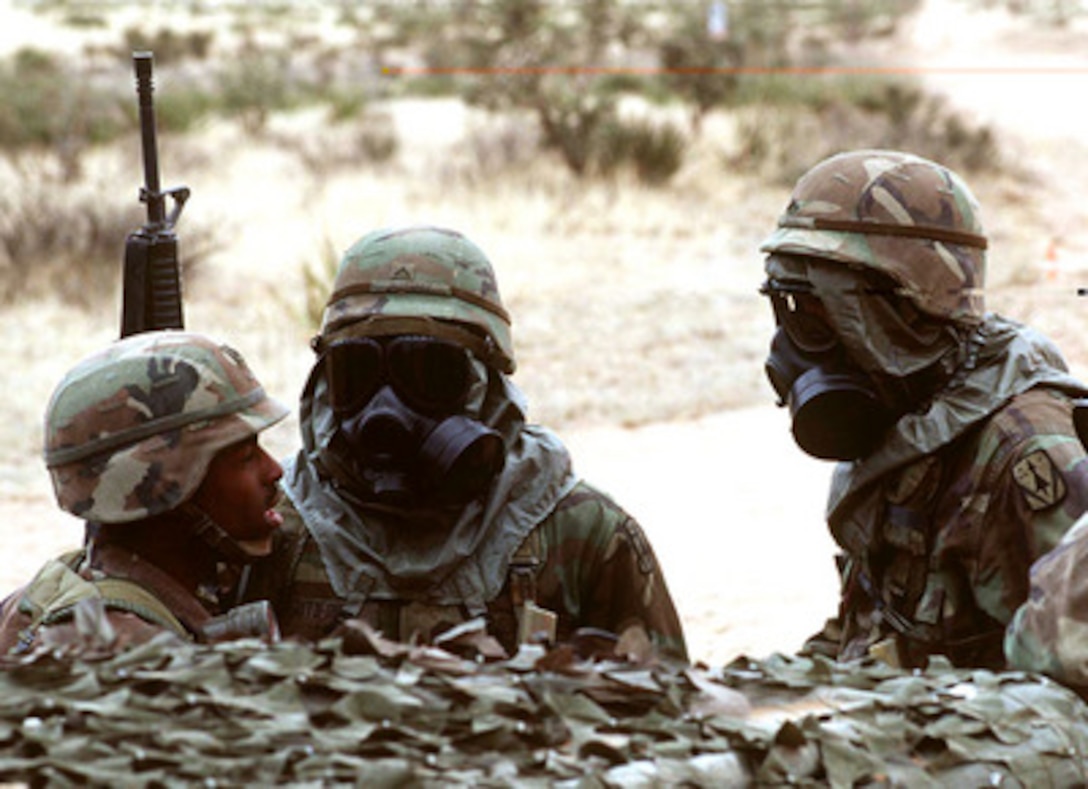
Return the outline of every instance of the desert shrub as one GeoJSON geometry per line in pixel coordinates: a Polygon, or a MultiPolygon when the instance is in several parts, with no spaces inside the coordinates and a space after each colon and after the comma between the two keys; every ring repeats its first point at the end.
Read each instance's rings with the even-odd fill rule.
{"type": "MultiPolygon", "coordinates": [[[[36,155],[8,157],[0,179],[4,185],[0,192],[0,304],[9,304],[16,300],[39,297],[48,292],[67,303],[92,308],[115,293],[121,279],[125,236],[146,221],[146,211],[134,200],[121,199],[115,179],[102,176],[71,182],[56,161],[36,155]],[[117,195],[117,199],[103,199],[104,195],[117,195]]],[[[195,278],[200,263],[220,245],[213,228],[189,228],[178,245],[185,279],[195,278]]]]}
{"type": "MultiPolygon", "coordinates": [[[[192,131],[206,118],[216,112],[220,102],[215,95],[196,85],[175,83],[170,86],[170,90],[157,93],[155,97],[155,113],[157,126],[161,131],[180,133],[192,131]]],[[[137,107],[134,100],[130,106],[135,120],[137,107]]]]}
{"type": "Polygon", "coordinates": [[[73,9],[66,12],[61,20],[64,25],[72,28],[83,29],[105,28],[108,23],[103,15],[92,10],[85,10],[73,9]]]}
{"type": "Polygon", "coordinates": [[[287,64],[288,58],[287,53],[268,50],[253,46],[246,46],[236,57],[229,59],[219,72],[220,93],[220,107],[227,115],[237,117],[247,132],[256,135],[264,132],[271,112],[291,106],[291,95],[287,64]]]}
{"type": "Polygon", "coordinates": [[[131,126],[132,121],[115,92],[108,91],[95,84],[86,73],[54,56],[39,50],[24,48],[0,62],[0,149],[15,151],[31,148],[50,152],[61,166],[61,176],[69,182],[80,176],[82,156],[90,146],[113,139],[131,126]]]}
{"type": "Polygon", "coordinates": [[[1054,27],[1063,27],[1084,16],[1087,11],[1082,0],[1050,0],[1050,2],[1033,2],[1029,0],[961,0],[966,4],[985,9],[1002,8],[1010,14],[1029,18],[1054,27]]]}
{"type": "Polygon", "coordinates": [[[994,132],[986,125],[972,125],[948,106],[943,98],[927,94],[918,86],[905,81],[869,80],[826,80],[822,79],[767,80],[767,100],[737,111],[737,145],[728,161],[728,166],[759,174],[779,184],[790,185],[817,160],[845,149],[863,147],[902,149],[933,159],[959,171],[973,172],[1005,166],[994,132]]]}
{"type": "Polygon", "coordinates": [[[645,122],[638,122],[630,132],[632,139],[632,162],[639,179],[646,184],[655,185],[664,183],[671,179],[682,166],[687,145],[686,139],[681,131],[671,124],[656,124],[645,122]]]}
{"type": "Polygon", "coordinates": [[[501,115],[528,109],[540,128],[540,146],[557,154],[564,165],[577,176],[588,176],[594,172],[601,136],[605,127],[617,120],[617,100],[615,96],[596,90],[596,79],[589,75],[577,74],[515,73],[484,79],[469,95],[469,102],[501,115]]]}
{"type": "Polygon", "coordinates": [[[735,40],[720,41],[709,31],[703,19],[698,16],[679,15],[675,30],[666,35],[659,45],[659,56],[662,69],[661,79],[672,93],[685,99],[691,106],[691,126],[697,134],[701,129],[703,119],[710,110],[727,102],[737,90],[740,79],[732,70],[742,65],[744,56],[743,47],[735,40]]]}
{"type": "Polygon", "coordinates": [[[489,184],[504,185],[513,181],[526,188],[541,186],[534,174],[540,171],[535,165],[541,158],[540,129],[532,117],[523,113],[511,112],[484,116],[484,121],[470,124],[462,140],[436,162],[435,181],[443,189],[466,186],[473,188],[489,184]]]}
{"type": "Polygon", "coordinates": [[[0,192],[0,303],[10,303],[18,298],[39,295],[45,290],[52,290],[63,299],[85,305],[111,291],[119,280],[125,234],[139,223],[139,205],[123,206],[120,201],[104,201],[91,189],[79,188],[70,183],[58,167],[42,159],[22,157],[13,161],[8,174],[10,184],[0,192]]]}
{"type": "Polygon", "coordinates": [[[592,174],[596,143],[605,125],[615,121],[617,101],[613,78],[596,73],[594,67],[614,65],[643,16],[639,10],[614,0],[594,0],[585,3],[555,4],[503,0],[487,6],[486,11],[461,20],[451,52],[463,52],[467,61],[459,65],[482,72],[470,83],[465,96],[470,103],[492,110],[528,109],[534,114],[541,129],[542,145],[556,152],[569,170],[579,176],[592,174]]]}
{"type": "MultiPolygon", "coordinates": [[[[612,176],[628,168],[644,183],[653,185],[667,182],[681,168],[688,143],[683,133],[672,124],[641,117],[623,117],[619,110],[619,95],[599,89],[595,77],[588,75],[528,75],[509,78],[524,84],[533,102],[528,106],[505,106],[497,108],[496,118],[517,113],[526,118],[525,109],[536,119],[539,131],[535,136],[535,147],[554,152],[569,171],[579,177],[612,176]]],[[[504,135],[478,135],[475,144],[497,145],[501,149],[496,151],[477,150],[477,158],[482,166],[492,171],[502,162],[514,158],[500,150],[513,144],[524,145],[527,139],[523,127],[512,137],[510,126],[504,135]]]]}
{"type": "Polygon", "coordinates": [[[328,118],[333,123],[341,123],[357,117],[366,111],[368,101],[366,95],[359,90],[343,89],[334,86],[326,92],[325,98],[328,108],[328,118]]]}
{"type": "Polygon", "coordinates": [[[635,165],[640,178],[649,182],[666,180],[682,158],[682,144],[675,130],[624,129],[616,114],[616,81],[622,90],[643,90],[655,83],[654,95],[680,97],[691,109],[693,131],[699,132],[703,116],[712,109],[756,94],[742,92],[746,81],[734,68],[741,66],[777,67],[795,64],[820,33],[825,38],[821,58],[839,41],[883,34],[893,30],[899,18],[917,5],[916,0],[838,0],[816,4],[771,0],[761,3],[729,3],[727,29],[711,30],[707,18],[708,3],[626,3],[615,0],[598,0],[566,4],[499,0],[482,8],[470,19],[453,19],[427,41],[446,43],[427,50],[442,68],[458,67],[483,72],[466,94],[468,101],[490,109],[530,108],[540,121],[543,144],[557,152],[575,175],[592,175],[601,137],[609,135],[619,147],[599,160],[606,170],[625,160],[635,165]],[[661,78],[652,83],[629,74],[618,80],[615,73],[649,56],[656,56],[661,78]],[[627,156],[637,146],[637,160],[627,156]]]}
{"type": "Polygon", "coordinates": [[[215,37],[214,31],[205,30],[194,30],[186,32],[179,32],[169,28],[163,28],[150,32],[134,27],[124,29],[122,36],[121,55],[126,58],[133,51],[149,50],[154,52],[157,61],[163,64],[178,64],[188,59],[205,60],[210,53],[215,37]]]}
{"type": "Polygon", "coordinates": [[[539,91],[535,100],[535,110],[543,131],[543,144],[559,153],[562,160],[571,171],[578,175],[588,174],[595,155],[600,136],[605,126],[616,121],[616,102],[608,96],[595,95],[575,85],[564,85],[555,80],[553,89],[539,91]]]}
{"type": "Polygon", "coordinates": [[[399,143],[392,117],[389,113],[372,111],[364,114],[358,121],[355,136],[355,149],[363,161],[374,163],[382,163],[391,160],[396,154],[399,148],[399,143]]]}
{"type": "Polygon", "coordinates": [[[485,175],[499,175],[524,166],[536,158],[540,143],[540,131],[525,115],[512,114],[494,118],[484,125],[471,129],[466,138],[466,144],[476,170],[485,175]]]}
{"type": "Polygon", "coordinates": [[[276,112],[316,106],[327,107],[329,120],[335,124],[366,116],[368,105],[387,90],[376,76],[368,59],[349,52],[334,52],[313,47],[270,47],[248,41],[234,57],[220,67],[212,90],[216,100],[216,109],[226,115],[237,118],[248,133],[258,135],[266,132],[271,115],[276,112]]]}
{"type": "Polygon", "coordinates": [[[905,97],[895,96],[895,102],[908,105],[905,109],[886,111],[881,143],[888,147],[899,148],[920,153],[954,168],[969,172],[999,169],[1008,165],[1002,156],[1000,148],[991,128],[984,124],[973,124],[950,106],[944,97],[926,94],[919,88],[914,88],[913,95],[905,97]]]}
{"type": "Polygon", "coordinates": [[[646,118],[616,119],[604,125],[597,142],[597,160],[599,169],[606,174],[611,174],[626,166],[631,168],[641,182],[650,185],[660,185],[671,179],[682,166],[687,146],[687,140],[681,131],[669,122],[657,122],[646,118]]]}
{"type": "Polygon", "coordinates": [[[368,109],[351,120],[326,124],[319,135],[297,130],[270,132],[267,138],[296,158],[310,180],[309,188],[318,189],[330,178],[343,171],[355,171],[364,166],[383,164],[394,158],[400,146],[391,114],[382,110],[368,109]]]}

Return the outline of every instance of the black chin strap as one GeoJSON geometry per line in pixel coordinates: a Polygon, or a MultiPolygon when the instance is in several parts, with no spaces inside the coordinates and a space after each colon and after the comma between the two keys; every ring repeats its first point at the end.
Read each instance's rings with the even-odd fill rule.
{"type": "Polygon", "coordinates": [[[195,504],[188,502],[179,507],[179,511],[186,515],[190,519],[192,524],[193,534],[213,550],[219,559],[228,563],[245,565],[253,561],[253,557],[246,552],[228,533],[195,504]]]}

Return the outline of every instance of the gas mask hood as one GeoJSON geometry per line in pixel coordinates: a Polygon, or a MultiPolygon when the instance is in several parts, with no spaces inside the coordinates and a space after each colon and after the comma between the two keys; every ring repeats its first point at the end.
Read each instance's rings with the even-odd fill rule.
{"type": "Polygon", "coordinates": [[[865,276],[841,266],[799,257],[772,255],[767,260],[768,279],[761,291],[771,299],[777,326],[764,369],[780,403],[790,409],[793,436],[802,450],[819,459],[850,461],[868,456],[902,415],[920,406],[950,375],[946,363],[955,358],[956,334],[943,330],[946,325],[932,320],[910,321],[902,312],[891,281],[865,276]]]}

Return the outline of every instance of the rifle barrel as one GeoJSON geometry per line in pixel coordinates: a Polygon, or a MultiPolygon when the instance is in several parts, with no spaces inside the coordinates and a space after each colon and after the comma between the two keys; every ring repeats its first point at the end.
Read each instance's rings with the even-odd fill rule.
{"type": "Polygon", "coordinates": [[[147,204],[149,223],[157,227],[163,227],[166,218],[164,196],[161,191],[157,153],[156,126],[153,99],[153,52],[133,52],[133,58],[140,117],[142,148],[145,178],[145,189],[141,197],[147,204]]]}

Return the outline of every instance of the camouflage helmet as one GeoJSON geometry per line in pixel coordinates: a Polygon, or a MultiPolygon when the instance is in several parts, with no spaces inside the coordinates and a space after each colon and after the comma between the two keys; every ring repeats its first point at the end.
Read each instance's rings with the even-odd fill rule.
{"type": "Polygon", "coordinates": [[[778,222],[778,228],[760,246],[762,252],[804,255],[873,269],[891,277],[919,310],[939,318],[975,325],[983,319],[986,235],[979,218],[977,201],[960,177],[942,165],[908,153],[879,150],[862,150],[834,155],[809,170],[796,184],[788,207],[778,222]]]}
{"type": "Polygon", "coordinates": [[[356,241],[343,255],[323,317],[319,344],[331,337],[411,333],[441,337],[463,343],[483,361],[509,375],[515,368],[510,318],[501,301],[492,265],[482,250],[459,232],[436,227],[421,226],[373,231],[356,241]]]}
{"type": "Polygon", "coordinates": [[[60,508],[74,515],[100,523],[125,523],[173,510],[194,494],[203,480],[209,464],[219,450],[258,433],[287,416],[288,408],[269,398],[236,350],[197,333],[170,330],[135,334],[83,359],[65,375],[50,398],[45,417],[45,459],[60,508]]]}

